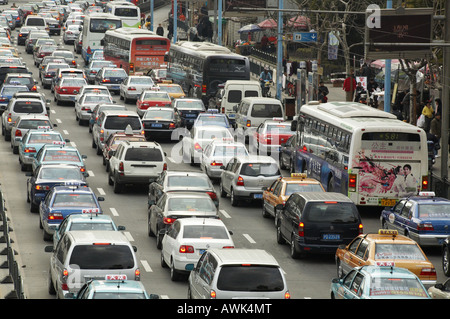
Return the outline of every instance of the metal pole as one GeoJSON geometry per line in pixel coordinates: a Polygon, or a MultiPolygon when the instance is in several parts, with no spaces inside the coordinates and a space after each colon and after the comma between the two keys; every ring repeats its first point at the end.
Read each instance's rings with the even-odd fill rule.
{"type": "MultiPolygon", "coordinates": [[[[443,51],[444,53],[443,68],[444,66],[443,87],[442,107],[441,124],[441,138],[440,142],[441,148],[441,178],[445,181],[448,177],[448,163],[449,145],[448,145],[450,114],[449,110],[450,104],[450,93],[449,89],[450,85],[450,48],[444,47],[443,51]]],[[[445,42],[450,43],[450,22],[446,18],[445,23],[444,36],[445,42]]],[[[447,16],[450,9],[450,0],[445,0],[445,12],[447,16]]]]}
{"type": "MultiPolygon", "coordinates": [[[[386,112],[390,112],[391,91],[391,60],[386,58],[385,63],[385,75],[384,96],[384,111],[386,112]]],[[[392,0],[387,0],[387,9],[392,9],[392,0]]]]}
{"type": "Polygon", "coordinates": [[[218,45],[222,45],[222,9],[223,5],[222,0],[218,0],[218,31],[217,40],[218,45]]]}
{"type": "MultiPolygon", "coordinates": [[[[276,85],[277,83],[276,94],[276,98],[280,100],[281,100],[282,82],[283,77],[282,66],[282,61],[283,55],[282,44],[283,38],[282,40],[283,30],[282,26],[283,24],[283,13],[282,11],[278,11],[278,23],[277,46],[277,63],[276,74],[277,78],[276,85]]],[[[283,9],[283,0],[278,0],[280,10],[283,9]]]]}
{"type": "Polygon", "coordinates": [[[154,0],[150,0],[150,12],[151,16],[150,25],[150,31],[153,31],[154,29],[153,25],[154,17],[154,0]]]}
{"type": "Polygon", "coordinates": [[[173,0],[173,43],[176,43],[177,41],[177,28],[178,10],[178,5],[177,0],[173,0]]]}

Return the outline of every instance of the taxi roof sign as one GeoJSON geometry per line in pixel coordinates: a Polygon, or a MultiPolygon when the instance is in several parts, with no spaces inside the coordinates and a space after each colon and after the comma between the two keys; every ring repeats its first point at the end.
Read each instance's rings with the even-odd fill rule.
{"type": "Polygon", "coordinates": [[[434,197],[436,196],[434,191],[421,191],[423,192],[419,192],[419,196],[425,196],[423,197],[427,196],[434,197]]]}
{"type": "Polygon", "coordinates": [[[379,229],[378,232],[379,235],[391,235],[395,236],[398,235],[398,231],[396,230],[383,229],[379,229]]]}
{"type": "Polygon", "coordinates": [[[272,120],[275,121],[284,121],[284,119],[279,117],[273,117],[272,120]]]}
{"type": "Polygon", "coordinates": [[[291,177],[296,178],[303,178],[301,179],[307,178],[307,174],[305,173],[291,173],[291,177]]]}
{"type": "Polygon", "coordinates": [[[127,276],[123,274],[110,274],[105,276],[105,280],[110,281],[118,281],[127,280],[127,276]]]}

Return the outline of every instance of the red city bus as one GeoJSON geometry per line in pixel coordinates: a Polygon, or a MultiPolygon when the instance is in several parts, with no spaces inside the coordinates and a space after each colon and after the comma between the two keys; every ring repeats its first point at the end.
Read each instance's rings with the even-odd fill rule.
{"type": "Polygon", "coordinates": [[[145,74],[152,69],[159,69],[164,63],[164,57],[170,48],[170,41],[168,38],[156,35],[156,33],[144,29],[128,28],[121,28],[114,30],[108,30],[105,34],[103,42],[104,48],[104,59],[112,62],[118,67],[124,68],[129,75],[145,74]]]}

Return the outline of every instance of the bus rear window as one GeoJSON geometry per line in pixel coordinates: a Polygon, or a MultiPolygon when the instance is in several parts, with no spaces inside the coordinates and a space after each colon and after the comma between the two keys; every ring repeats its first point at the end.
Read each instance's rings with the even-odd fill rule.
{"type": "Polygon", "coordinates": [[[226,73],[230,72],[237,73],[243,73],[247,72],[245,66],[246,62],[244,59],[240,59],[218,58],[213,58],[208,61],[210,62],[209,63],[208,68],[211,73],[221,73],[226,72],[226,73]]]}
{"type": "Polygon", "coordinates": [[[136,8],[130,8],[126,7],[128,8],[116,8],[114,15],[124,17],[138,17],[138,12],[136,8]]]}
{"type": "Polygon", "coordinates": [[[391,132],[367,132],[362,134],[362,140],[369,141],[399,141],[416,142],[420,142],[420,135],[415,133],[411,133],[391,132]]]}

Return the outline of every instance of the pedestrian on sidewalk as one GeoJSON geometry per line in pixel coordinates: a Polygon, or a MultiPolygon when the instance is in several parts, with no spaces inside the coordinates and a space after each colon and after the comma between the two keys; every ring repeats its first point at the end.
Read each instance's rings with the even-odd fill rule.
{"type": "Polygon", "coordinates": [[[434,110],[431,104],[431,100],[428,100],[422,110],[422,113],[425,117],[425,121],[424,128],[425,132],[429,132],[430,130],[431,121],[432,121],[434,114],[434,110]]]}
{"type": "Polygon", "coordinates": [[[439,145],[440,144],[441,134],[441,113],[436,113],[436,114],[433,120],[431,121],[430,126],[430,133],[434,135],[437,139],[439,145]]]}
{"type": "Polygon", "coordinates": [[[354,97],[354,93],[356,88],[356,80],[353,74],[353,71],[351,71],[351,73],[344,81],[343,85],[343,89],[346,93],[346,101],[348,102],[352,102],[354,97]]]}
{"type": "Polygon", "coordinates": [[[318,100],[322,103],[326,103],[328,100],[327,96],[329,93],[329,91],[327,87],[325,86],[323,81],[321,81],[319,82],[318,93],[318,100]]]}
{"type": "Polygon", "coordinates": [[[161,24],[159,24],[156,31],[157,35],[162,36],[164,35],[164,30],[161,24]]]}

